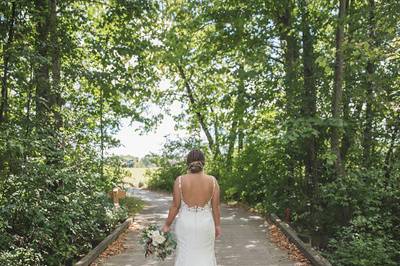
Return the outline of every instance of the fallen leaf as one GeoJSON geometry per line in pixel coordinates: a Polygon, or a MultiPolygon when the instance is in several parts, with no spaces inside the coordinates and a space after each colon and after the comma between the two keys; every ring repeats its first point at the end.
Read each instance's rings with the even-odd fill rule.
{"type": "Polygon", "coordinates": [[[287,251],[291,260],[296,261],[296,262],[295,266],[310,266],[312,265],[308,259],[304,256],[296,246],[295,244],[291,243],[287,237],[286,237],[276,225],[271,225],[267,228],[269,229],[270,237],[271,241],[275,243],[276,245],[282,249],[287,251]]]}

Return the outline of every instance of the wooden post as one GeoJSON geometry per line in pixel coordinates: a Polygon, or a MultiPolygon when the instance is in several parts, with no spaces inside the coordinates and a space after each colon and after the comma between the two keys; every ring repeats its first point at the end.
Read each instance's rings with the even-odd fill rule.
{"type": "Polygon", "coordinates": [[[120,189],[121,188],[114,188],[110,194],[114,204],[116,208],[120,207],[119,200],[126,197],[126,193],[125,191],[120,189]]]}
{"type": "Polygon", "coordinates": [[[285,211],[285,222],[289,224],[290,224],[291,219],[290,216],[290,212],[291,212],[290,208],[286,208],[285,211]]]}

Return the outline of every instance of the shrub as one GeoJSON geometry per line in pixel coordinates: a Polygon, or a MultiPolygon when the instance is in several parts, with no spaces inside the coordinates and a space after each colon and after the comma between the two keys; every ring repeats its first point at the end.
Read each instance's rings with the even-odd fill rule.
{"type": "Polygon", "coordinates": [[[84,254],[105,237],[119,223],[127,218],[127,212],[125,208],[115,209],[113,204],[104,191],[107,187],[111,187],[117,180],[102,180],[99,174],[92,170],[85,164],[86,169],[82,169],[68,166],[67,161],[64,166],[48,164],[44,162],[28,162],[23,165],[24,171],[9,175],[0,181],[0,265],[51,265],[70,264],[74,259],[84,254]]]}
{"type": "Polygon", "coordinates": [[[185,169],[182,165],[182,162],[181,164],[177,163],[176,164],[172,164],[165,162],[161,167],[154,171],[147,174],[149,175],[148,188],[158,190],[163,190],[171,192],[176,178],[183,173],[184,173],[185,169]]]}
{"type": "MultiPolygon", "coordinates": [[[[329,211],[338,213],[345,211],[350,212],[351,218],[349,224],[345,226],[337,228],[330,242],[327,254],[334,265],[364,266],[373,265],[397,265],[400,258],[400,242],[398,241],[400,232],[398,227],[399,219],[399,208],[398,201],[400,198],[400,192],[397,188],[400,180],[398,175],[384,178],[383,173],[379,171],[372,170],[368,171],[355,171],[337,180],[322,187],[325,201],[329,211]]],[[[324,211],[325,223],[332,228],[332,224],[338,223],[337,218],[329,216],[324,211]]]]}
{"type": "Polygon", "coordinates": [[[36,266],[43,265],[43,259],[40,254],[36,253],[38,252],[31,248],[21,248],[11,247],[10,250],[6,251],[0,251],[0,265],[27,266],[25,265],[36,266]]]}
{"type": "Polygon", "coordinates": [[[185,157],[190,150],[195,148],[207,151],[205,147],[201,146],[198,140],[194,139],[178,139],[180,140],[171,141],[167,142],[164,146],[162,155],[158,156],[151,156],[151,163],[159,167],[154,171],[145,173],[149,176],[148,187],[152,189],[170,191],[171,193],[176,178],[186,172],[186,168],[185,157]]]}
{"type": "Polygon", "coordinates": [[[120,200],[120,205],[126,209],[130,216],[132,216],[139,212],[143,209],[144,205],[144,203],[142,200],[135,197],[126,197],[120,200]]]}
{"type": "Polygon", "coordinates": [[[396,248],[395,242],[386,236],[378,236],[373,234],[356,232],[352,227],[347,227],[341,230],[337,238],[330,241],[330,248],[334,248],[334,252],[326,254],[333,265],[342,266],[368,266],[373,265],[388,266],[397,265],[395,254],[400,252],[396,248]]]}

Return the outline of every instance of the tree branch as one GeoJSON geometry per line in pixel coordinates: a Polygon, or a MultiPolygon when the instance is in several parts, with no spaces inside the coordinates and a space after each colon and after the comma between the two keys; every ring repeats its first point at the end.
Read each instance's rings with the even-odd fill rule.
{"type": "Polygon", "coordinates": [[[192,108],[199,121],[200,124],[207,138],[210,150],[215,153],[219,153],[219,149],[215,145],[215,144],[214,140],[206,123],[203,115],[198,111],[196,107],[197,103],[194,97],[193,90],[191,86],[181,65],[177,65],[178,70],[181,77],[184,82],[188,98],[192,108]]]}

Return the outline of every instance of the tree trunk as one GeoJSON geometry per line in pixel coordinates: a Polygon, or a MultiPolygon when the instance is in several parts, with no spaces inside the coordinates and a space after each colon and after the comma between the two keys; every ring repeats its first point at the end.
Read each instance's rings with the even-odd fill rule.
{"type": "Polygon", "coordinates": [[[232,119],[232,122],[230,130],[228,137],[228,150],[226,160],[227,158],[227,168],[230,169],[233,155],[234,148],[237,137],[237,132],[238,122],[236,118],[236,117],[235,113],[232,119]]]}
{"type": "Polygon", "coordinates": [[[62,123],[62,118],[61,114],[62,100],[60,88],[60,81],[61,77],[60,70],[61,72],[60,51],[60,44],[58,36],[58,29],[57,4],[57,0],[50,0],[50,30],[51,52],[51,57],[52,89],[50,103],[49,105],[52,107],[52,111],[54,115],[55,123],[55,130],[61,129],[62,123]]]}
{"type": "MultiPolygon", "coordinates": [[[[340,147],[341,157],[342,161],[346,161],[346,158],[351,146],[354,142],[355,132],[355,127],[351,123],[353,122],[350,113],[351,110],[350,105],[352,98],[352,93],[353,89],[357,86],[354,80],[354,74],[350,69],[344,73],[344,79],[346,83],[346,87],[343,90],[343,119],[348,123],[344,128],[344,132],[341,141],[341,149],[340,147]]],[[[357,26],[352,18],[348,24],[348,29],[347,33],[348,39],[348,43],[351,43],[357,26]]],[[[355,9],[354,5],[354,1],[347,0],[347,2],[349,5],[346,12],[348,17],[351,18],[353,17],[355,9]]],[[[355,114],[360,113],[358,112],[362,106],[360,105],[355,108],[355,114]]]]}
{"type": "Polygon", "coordinates": [[[101,151],[100,170],[101,180],[104,180],[104,95],[103,88],[104,87],[100,86],[100,147],[101,151]]]}
{"type": "Polygon", "coordinates": [[[244,103],[245,105],[245,97],[244,68],[243,63],[240,63],[239,68],[239,72],[238,76],[239,82],[237,92],[237,97],[235,100],[233,111],[232,123],[229,134],[228,139],[227,165],[227,168],[230,169],[232,165],[232,159],[235,147],[236,140],[237,140],[240,133],[238,132],[242,130],[243,119],[245,108],[244,103]]]}
{"type": "MultiPolygon", "coordinates": [[[[240,153],[243,149],[244,145],[244,133],[242,129],[239,129],[238,136],[238,150],[240,153]]],[[[243,128],[241,125],[240,128],[243,128]]]]}
{"type": "Polygon", "coordinates": [[[220,149],[220,142],[219,127],[219,123],[217,114],[215,113],[213,108],[211,107],[210,106],[211,111],[214,115],[214,129],[215,149],[216,151],[213,156],[214,160],[215,160],[219,159],[220,155],[219,153],[220,149]]]}
{"type": "MultiPolygon", "coordinates": [[[[341,158],[344,162],[346,159],[346,157],[351,146],[354,136],[354,130],[351,125],[347,125],[344,129],[344,132],[341,141],[341,145],[340,150],[341,158]]],[[[351,123],[350,108],[349,103],[350,105],[351,97],[351,90],[353,87],[348,86],[346,90],[343,91],[343,119],[349,123],[351,123]]],[[[349,73],[350,77],[348,78],[352,79],[351,73],[349,73]]],[[[345,76],[348,76],[346,73],[345,76]]]]}
{"type": "Polygon", "coordinates": [[[292,12],[293,6],[292,0],[288,0],[284,2],[283,11],[278,13],[277,17],[278,24],[280,25],[279,29],[281,41],[284,43],[284,58],[285,80],[286,102],[286,106],[285,106],[287,114],[291,117],[295,116],[295,110],[294,106],[295,98],[295,91],[297,87],[297,72],[296,67],[298,59],[298,45],[296,37],[293,34],[293,16],[292,12]]]}
{"type": "MultiPolygon", "coordinates": [[[[36,60],[35,77],[35,83],[36,93],[35,97],[36,107],[36,126],[46,137],[50,135],[49,141],[51,141],[51,152],[46,154],[46,162],[49,164],[58,164],[62,162],[63,158],[62,152],[63,148],[62,141],[59,134],[59,130],[62,125],[61,112],[61,104],[62,106],[60,87],[60,73],[61,69],[60,62],[60,47],[58,33],[57,0],[36,0],[35,2],[38,13],[36,25],[37,36],[36,37],[37,55],[40,59],[36,60]]],[[[60,181],[60,186],[63,184],[60,181]]]]}
{"type": "Polygon", "coordinates": [[[238,121],[237,128],[238,152],[239,152],[243,149],[244,141],[244,132],[245,128],[244,121],[245,113],[247,108],[245,83],[246,75],[243,65],[242,65],[240,69],[240,75],[239,73],[240,79],[238,97],[238,104],[237,117],[238,121]]]}
{"type": "Polygon", "coordinates": [[[383,167],[385,175],[386,180],[390,178],[391,173],[393,169],[393,162],[397,162],[399,160],[393,160],[393,156],[396,144],[396,140],[399,138],[400,128],[400,115],[398,115],[397,118],[394,123],[394,126],[388,150],[385,156],[384,165],[383,167]]]}
{"type": "Polygon", "coordinates": [[[30,133],[31,127],[31,111],[32,97],[32,93],[34,85],[34,67],[32,63],[30,74],[30,80],[28,88],[27,98],[26,105],[26,115],[24,124],[25,126],[25,138],[28,138],[30,133]]]}
{"type": "MultiPolygon", "coordinates": [[[[367,64],[366,68],[367,76],[366,87],[367,85],[366,91],[367,95],[366,96],[365,124],[363,136],[363,144],[362,142],[363,150],[363,164],[366,168],[370,165],[372,148],[372,137],[373,115],[373,111],[372,107],[373,101],[374,86],[375,64],[374,59],[369,58],[367,64]]],[[[374,47],[376,45],[375,26],[375,0],[369,0],[369,19],[368,32],[370,47],[374,47]]]]}
{"type": "Polygon", "coordinates": [[[334,85],[332,99],[332,117],[336,125],[332,126],[331,135],[331,148],[336,157],[335,162],[335,171],[336,175],[340,176],[344,176],[344,167],[343,162],[341,157],[340,146],[340,138],[339,129],[342,125],[342,117],[341,113],[343,90],[344,57],[343,54],[344,30],[345,19],[346,15],[346,0],[340,0],[339,7],[338,22],[336,32],[336,49],[335,62],[334,81],[334,85]]]}
{"type": "Polygon", "coordinates": [[[50,87],[49,72],[49,62],[48,58],[49,52],[49,42],[48,38],[49,34],[49,8],[48,1],[44,0],[36,0],[35,3],[38,11],[38,15],[36,25],[37,37],[36,41],[37,51],[37,55],[41,59],[36,61],[38,61],[37,66],[35,72],[36,94],[35,101],[36,99],[36,113],[37,119],[39,123],[43,122],[46,118],[49,110],[50,87]]]}
{"type": "MultiPolygon", "coordinates": [[[[303,80],[304,78],[303,87],[303,115],[308,119],[316,117],[316,94],[315,73],[314,75],[315,68],[314,64],[315,60],[314,55],[314,44],[313,42],[314,38],[311,33],[307,3],[305,1],[301,1],[302,17],[302,33],[303,55],[303,80]]],[[[318,181],[317,164],[317,145],[315,136],[311,135],[306,138],[304,142],[306,154],[305,159],[305,174],[307,178],[309,186],[309,195],[314,195],[315,189],[317,186],[318,181]]]]}
{"type": "Polygon", "coordinates": [[[7,85],[9,70],[9,63],[11,55],[11,49],[13,42],[14,38],[15,22],[17,14],[16,7],[16,2],[14,1],[11,8],[11,16],[9,20],[8,27],[8,38],[6,43],[3,49],[3,65],[4,63],[3,69],[2,84],[1,93],[0,116],[0,123],[7,120],[8,112],[8,83],[7,85]]]}
{"type": "MultiPolygon", "coordinates": [[[[286,117],[289,119],[296,118],[298,114],[295,103],[296,99],[296,89],[298,89],[298,79],[297,66],[299,54],[298,43],[297,39],[293,32],[294,27],[293,14],[294,4],[292,0],[284,0],[286,1],[280,2],[281,6],[279,6],[276,14],[279,34],[281,42],[283,46],[284,68],[285,74],[284,81],[284,85],[286,96],[286,105],[285,103],[286,117]]],[[[288,157],[286,164],[289,173],[287,185],[287,190],[290,191],[293,185],[293,179],[295,175],[296,157],[295,153],[290,145],[285,146],[285,152],[288,157]]]]}

